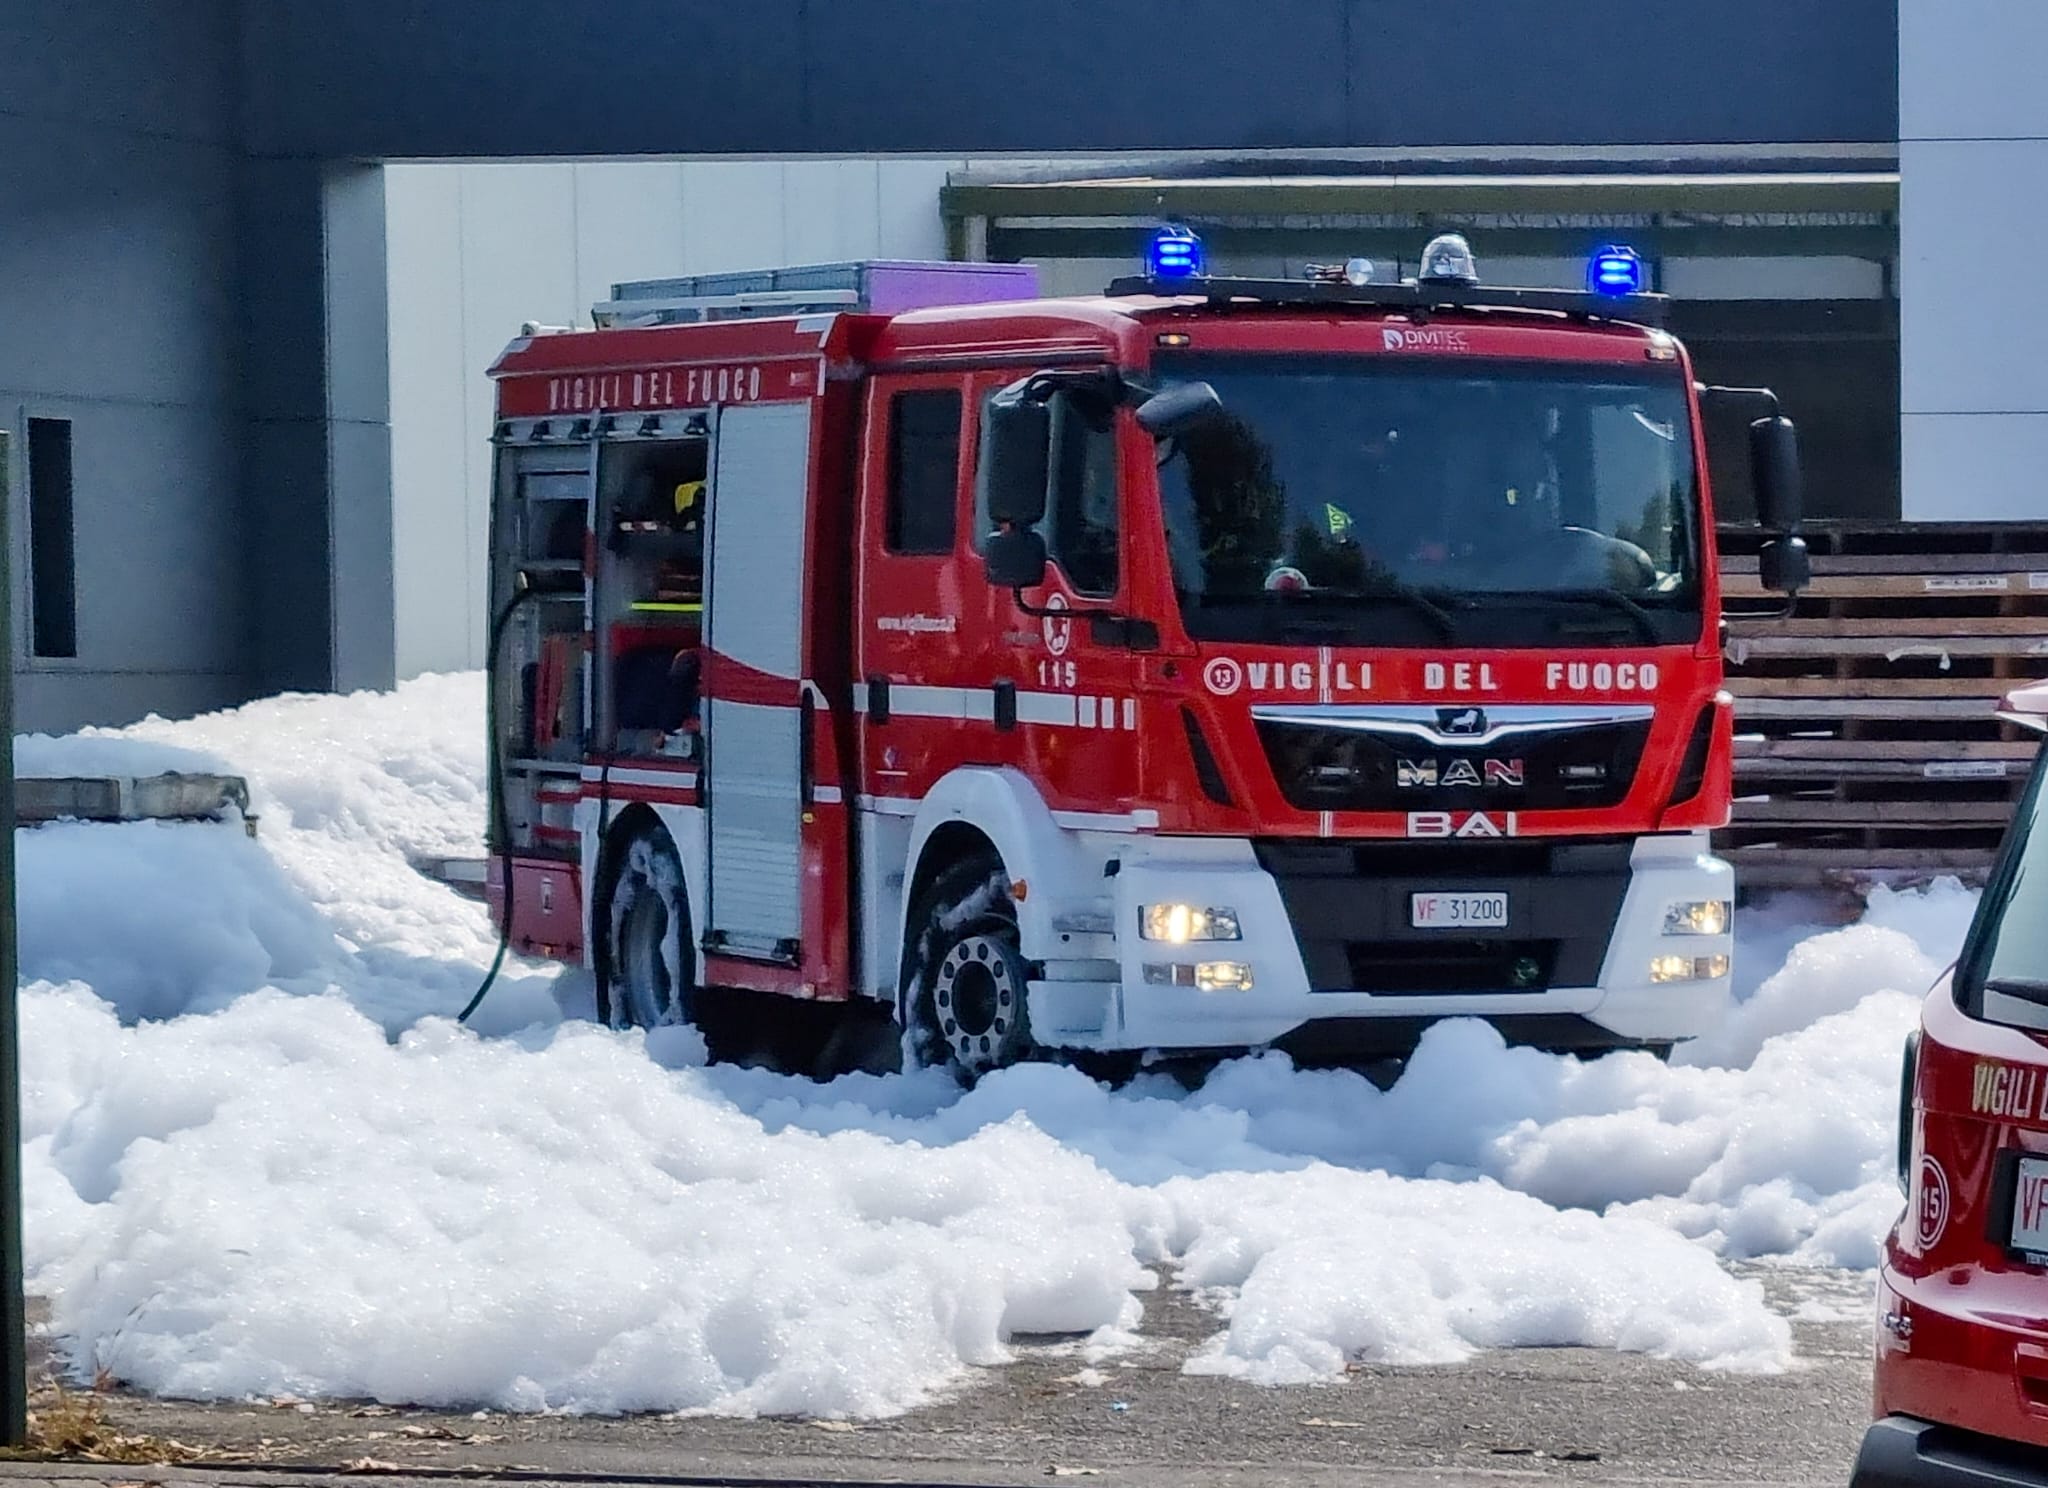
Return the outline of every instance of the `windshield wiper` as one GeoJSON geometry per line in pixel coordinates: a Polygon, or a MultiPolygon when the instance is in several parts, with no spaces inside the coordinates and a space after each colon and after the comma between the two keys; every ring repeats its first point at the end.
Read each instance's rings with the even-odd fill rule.
{"type": "Polygon", "coordinates": [[[1467,596],[1467,603],[1484,604],[1490,601],[1508,601],[1514,603],[1589,603],[1601,605],[1626,615],[1649,645],[1659,644],[1663,639],[1653,614],[1641,604],[1616,590],[1592,587],[1534,590],[1476,590],[1467,596]]]}
{"type": "Polygon", "coordinates": [[[2048,1007],[2048,979],[2016,977],[1988,978],[1983,984],[1983,990],[2013,997],[2048,1007]]]}
{"type": "Polygon", "coordinates": [[[1404,584],[1392,583],[1368,589],[1265,591],[1268,602],[1292,603],[1304,601],[1335,605],[1348,605],[1363,601],[1388,601],[1406,605],[1427,617],[1447,642],[1456,638],[1456,621],[1447,609],[1428,593],[1404,584]]]}

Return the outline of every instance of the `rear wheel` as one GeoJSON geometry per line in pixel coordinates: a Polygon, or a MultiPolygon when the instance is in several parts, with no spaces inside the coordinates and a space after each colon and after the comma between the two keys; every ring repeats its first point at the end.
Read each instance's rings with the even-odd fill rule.
{"type": "Polygon", "coordinates": [[[629,839],[619,857],[601,923],[604,953],[599,977],[600,1011],[611,1026],[648,1028],[695,1021],[697,992],[693,982],[691,921],[679,858],[666,831],[654,826],[629,839]]]}
{"type": "Polygon", "coordinates": [[[1021,952],[1017,918],[1006,871],[994,854],[977,854],[941,872],[920,899],[909,987],[909,1026],[920,1063],[948,1065],[967,1079],[1043,1055],[1030,1030],[1027,992],[1028,968],[1021,952]]]}

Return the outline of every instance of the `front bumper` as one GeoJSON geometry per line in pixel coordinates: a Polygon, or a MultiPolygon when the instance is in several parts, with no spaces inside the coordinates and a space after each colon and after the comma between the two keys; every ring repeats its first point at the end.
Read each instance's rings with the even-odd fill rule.
{"type": "MultiPolygon", "coordinates": [[[[1620,847],[1611,881],[1617,907],[1597,924],[1592,944],[1554,962],[1564,979],[1522,988],[1504,984],[1450,991],[1330,984],[1332,962],[1303,921],[1304,893],[1281,885],[1248,841],[1156,838],[1124,855],[1113,882],[1113,934],[1103,938],[1119,974],[1097,1007],[1074,985],[1033,986],[1033,1024],[1041,1041],[1072,1047],[1193,1051],[1258,1047],[1301,1033],[1374,1023],[1412,1031],[1445,1018],[1478,1017],[1560,1030],[1551,1046],[1601,1048],[1679,1041],[1705,1032],[1727,1005],[1727,977],[1659,983],[1650,980],[1650,964],[1657,955],[1729,956],[1732,936],[1665,936],[1667,909],[1680,901],[1733,898],[1732,871],[1709,853],[1704,833],[1644,837],[1620,847]],[[1235,908],[1242,933],[1236,941],[1167,945],[1141,939],[1136,930],[1143,905],[1175,902],[1235,908]],[[1226,959],[1252,968],[1250,990],[1211,991],[1162,982],[1159,967],[1226,959]],[[1304,944],[1317,956],[1322,984],[1313,976],[1304,944]]],[[[1409,891],[1491,887],[1500,877],[1481,873],[1476,849],[1472,870],[1351,880],[1360,923],[1385,918],[1390,903],[1405,917],[1409,891]]],[[[1319,884],[1325,924],[1345,920],[1344,880],[1319,884]]],[[[1550,884],[1551,893],[1542,914],[1565,918],[1550,884]]],[[[1427,965],[1428,947],[1423,944],[1414,964],[1427,965]]],[[[1404,922],[1398,933],[1416,942],[1404,922]]]]}
{"type": "Polygon", "coordinates": [[[1900,1415],[1882,1417],[1867,1430],[1851,1478],[1850,1488],[2048,1488],[2048,1456],[2038,1447],[2000,1441],[1900,1415]]]}

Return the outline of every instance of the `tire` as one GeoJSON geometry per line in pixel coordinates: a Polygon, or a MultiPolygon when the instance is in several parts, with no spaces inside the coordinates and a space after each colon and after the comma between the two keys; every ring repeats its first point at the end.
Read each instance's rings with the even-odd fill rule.
{"type": "Polygon", "coordinates": [[[1042,1057],[1043,1052],[1031,1034],[1026,987],[1030,971],[1021,953],[1015,905],[1008,891],[1008,875],[994,854],[978,854],[941,872],[920,899],[908,981],[908,1026],[918,1063],[947,1066],[968,1082],[1000,1068],[1042,1057]]]}
{"type": "Polygon", "coordinates": [[[692,981],[694,938],[679,857],[666,831],[654,826],[629,839],[620,853],[600,922],[603,939],[599,981],[600,1013],[609,1026],[650,1028],[695,1021],[697,990],[692,981]]]}

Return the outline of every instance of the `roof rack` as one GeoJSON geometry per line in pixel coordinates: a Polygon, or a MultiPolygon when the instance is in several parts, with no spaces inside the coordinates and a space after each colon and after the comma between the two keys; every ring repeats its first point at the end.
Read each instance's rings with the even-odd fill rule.
{"type": "Polygon", "coordinates": [[[1670,300],[1662,294],[1613,295],[1553,289],[1494,287],[1481,285],[1400,283],[1354,285],[1346,282],[1215,277],[1161,278],[1130,276],[1114,280],[1105,292],[1110,297],[1155,296],[1166,298],[1201,297],[1216,305],[1241,300],[1280,305],[1332,305],[1431,310],[1481,307],[1541,311],[1663,328],[1670,300]]]}
{"type": "Polygon", "coordinates": [[[657,326],[754,317],[843,312],[894,314],[917,308],[1036,297],[1036,270],[1032,266],[898,260],[860,260],[751,271],[718,273],[613,284],[611,299],[592,306],[592,322],[600,328],[657,326]]]}

